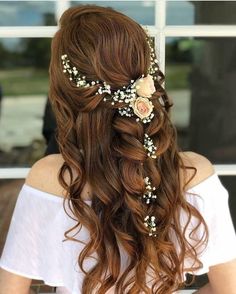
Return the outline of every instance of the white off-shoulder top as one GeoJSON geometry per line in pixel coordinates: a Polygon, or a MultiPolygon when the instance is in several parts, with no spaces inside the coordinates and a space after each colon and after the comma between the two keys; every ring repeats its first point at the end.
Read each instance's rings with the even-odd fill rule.
{"type": "MultiPolygon", "coordinates": [[[[12,218],[4,249],[0,261],[0,267],[10,272],[29,278],[42,280],[48,285],[57,287],[57,293],[64,294],[80,294],[84,276],[77,263],[77,258],[84,245],[78,242],[70,241],[63,242],[65,231],[73,227],[76,221],[70,218],[65,212],[63,208],[63,198],[39,190],[24,184],[19,194],[12,218]]],[[[209,271],[209,267],[218,264],[227,262],[236,258],[236,237],[235,232],[230,214],[228,202],[228,193],[221,183],[217,175],[214,174],[186,192],[186,200],[198,209],[204,218],[209,228],[209,242],[207,248],[198,256],[203,264],[203,268],[196,270],[193,274],[200,275],[209,271]]],[[[88,242],[90,237],[87,229],[83,227],[75,237],[81,241],[88,242]]],[[[125,269],[128,263],[128,258],[124,249],[120,246],[122,268],[125,269]]],[[[96,261],[96,253],[90,258],[86,259],[85,266],[87,270],[95,265],[96,261]]],[[[187,258],[184,262],[185,266],[192,266],[192,261],[187,258]]],[[[180,217],[183,224],[186,220],[186,216],[183,211],[180,217]]],[[[189,231],[196,220],[193,218],[190,224],[189,231]]],[[[91,206],[91,200],[86,200],[87,204],[91,206]]],[[[112,288],[107,293],[114,293],[112,288]]],[[[66,202],[67,212],[70,212],[66,202]]],[[[202,233],[201,226],[198,235],[202,233]]],[[[182,277],[185,279],[185,272],[182,277]]],[[[146,276],[148,286],[149,281],[146,276]]]]}

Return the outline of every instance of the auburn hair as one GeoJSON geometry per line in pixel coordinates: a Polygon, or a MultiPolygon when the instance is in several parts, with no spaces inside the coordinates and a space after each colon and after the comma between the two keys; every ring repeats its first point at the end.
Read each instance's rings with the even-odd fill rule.
{"type": "Polygon", "coordinates": [[[183,287],[183,272],[201,268],[202,264],[198,257],[196,249],[208,240],[207,225],[198,210],[185,200],[185,186],[181,185],[180,174],[188,168],[196,169],[190,166],[185,166],[179,154],[175,128],[169,119],[170,100],[163,86],[164,76],[159,68],[155,82],[156,91],[151,98],[154,108],[154,117],[148,125],[136,121],[135,117],[127,117],[119,115],[117,106],[103,100],[105,94],[96,94],[99,84],[92,87],[77,87],[63,71],[61,55],[66,54],[74,66],[91,81],[107,81],[113,91],[128,85],[131,79],[138,79],[142,74],[147,75],[150,64],[150,48],[147,42],[147,34],[141,25],[125,15],[110,8],[106,8],[95,5],[82,5],[66,10],[60,20],[60,27],[52,41],[50,71],[50,98],[55,112],[58,128],[58,143],[64,162],[58,176],[61,184],[67,193],[64,202],[67,198],[77,224],[65,233],[66,240],[82,242],[69,234],[74,230],[86,227],[91,235],[78,257],[78,264],[85,275],[82,287],[82,294],[91,294],[95,288],[97,294],[103,294],[114,286],[114,293],[150,293],[167,294],[183,287]],[[140,197],[145,192],[145,176],[149,177],[158,194],[157,202],[148,206],[140,201],[140,197]],[[150,237],[143,223],[145,216],[150,213],[157,217],[157,237],[150,237]],[[148,134],[158,147],[156,159],[148,157],[143,145],[144,133],[148,134]],[[81,197],[81,192],[87,182],[92,190],[92,201],[90,206],[81,197]],[[93,253],[97,253],[97,261],[94,267],[87,271],[83,267],[84,260],[93,253]],[[120,245],[129,257],[129,262],[123,273],[121,269],[120,245]],[[196,241],[189,242],[186,233],[192,216],[196,218],[198,225],[189,232],[188,237],[196,241]],[[145,276],[148,269],[152,271],[152,288],[148,287],[145,276]],[[191,258],[194,262],[191,268],[186,269],[183,264],[186,257],[191,258]],[[202,238],[191,238],[200,227],[204,226],[202,238]],[[180,217],[184,212],[187,216],[187,221],[183,228],[180,217]],[[160,97],[164,103],[160,103],[160,97]]]}

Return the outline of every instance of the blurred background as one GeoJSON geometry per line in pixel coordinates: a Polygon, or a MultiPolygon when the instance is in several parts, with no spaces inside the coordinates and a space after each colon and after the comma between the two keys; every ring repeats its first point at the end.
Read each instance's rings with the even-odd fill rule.
{"type": "MultiPolygon", "coordinates": [[[[48,69],[50,58],[50,46],[51,38],[57,29],[58,18],[65,9],[71,6],[81,4],[94,4],[112,7],[128,15],[141,24],[148,27],[150,33],[155,39],[157,54],[162,71],[166,73],[166,82],[165,86],[174,103],[172,114],[172,119],[178,130],[179,144],[183,150],[191,150],[202,154],[209,158],[215,165],[223,183],[230,192],[229,202],[234,225],[236,221],[236,110],[236,1],[147,1],[78,1],[56,0],[54,1],[0,1],[0,254],[2,249],[17,196],[28,168],[37,160],[44,156],[50,133],[54,126],[52,122],[47,120],[49,110],[46,106],[48,91],[48,69]]],[[[196,287],[201,286],[207,279],[205,275],[197,280],[196,287]]],[[[35,289],[40,286],[34,285],[35,289]]]]}

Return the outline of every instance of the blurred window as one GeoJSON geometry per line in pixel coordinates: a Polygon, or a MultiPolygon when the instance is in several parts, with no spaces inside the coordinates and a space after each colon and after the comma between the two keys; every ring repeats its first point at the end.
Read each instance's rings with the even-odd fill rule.
{"type": "Polygon", "coordinates": [[[181,0],[183,1],[167,1],[167,25],[192,25],[196,24],[205,25],[215,25],[236,24],[236,1],[187,1],[181,0]]]}
{"type": "Polygon", "coordinates": [[[93,4],[101,6],[110,7],[111,7],[123,13],[132,18],[136,21],[143,25],[154,25],[155,21],[155,1],[152,1],[146,0],[144,1],[71,1],[71,5],[73,6],[81,4],[93,4]]]}
{"type": "Polygon", "coordinates": [[[55,16],[55,1],[0,1],[0,26],[39,26],[56,25],[55,16]]]}
{"type": "Polygon", "coordinates": [[[213,163],[236,163],[236,130],[234,126],[236,125],[236,118],[235,114],[236,106],[236,94],[235,90],[236,70],[236,38],[167,38],[166,43],[166,88],[174,102],[174,108],[172,113],[173,119],[179,131],[180,140],[182,147],[186,150],[192,150],[207,156],[213,163]]]}
{"type": "Polygon", "coordinates": [[[13,38],[11,39],[0,39],[0,85],[1,89],[0,116],[0,163],[1,167],[12,166],[30,166],[37,160],[42,157],[45,151],[45,143],[42,134],[42,121],[48,90],[48,70],[50,55],[50,44],[51,40],[48,38],[13,38]]]}

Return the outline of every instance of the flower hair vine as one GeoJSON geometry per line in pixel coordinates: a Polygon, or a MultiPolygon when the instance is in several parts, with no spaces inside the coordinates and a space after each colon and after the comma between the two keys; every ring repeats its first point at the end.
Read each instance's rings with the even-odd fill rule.
{"type": "MultiPolygon", "coordinates": [[[[151,100],[152,94],[156,91],[154,83],[154,80],[158,80],[158,67],[155,52],[148,35],[147,36],[147,40],[150,50],[150,64],[146,78],[143,73],[137,80],[132,79],[128,85],[122,87],[116,91],[112,91],[111,86],[104,81],[88,81],[85,75],[81,74],[77,68],[71,65],[71,62],[66,53],[61,56],[63,71],[64,73],[69,75],[69,80],[76,84],[77,87],[87,88],[90,87],[97,87],[96,95],[101,95],[105,93],[109,94],[110,98],[108,99],[105,95],[103,99],[104,102],[111,101],[111,105],[124,104],[125,102],[125,106],[118,106],[118,111],[121,116],[131,117],[136,116],[136,121],[145,124],[150,123],[154,116],[154,106],[151,100]]],[[[152,186],[149,177],[144,177],[145,187],[145,192],[141,198],[144,200],[147,205],[152,203],[157,199],[156,188],[152,186]]],[[[154,142],[145,132],[144,137],[144,142],[143,147],[149,157],[153,159],[157,158],[156,154],[157,146],[155,146],[154,142]]],[[[156,237],[156,228],[157,226],[156,217],[152,215],[147,215],[144,219],[144,226],[148,228],[149,232],[149,236],[153,236],[156,237]]]]}
{"type": "Polygon", "coordinates": [[[101,83],[97,80],[98,81],[93,81],[90,83],[86,81],[86,76],[82,75],[75,66],[71,67],[70,62],[70,61],[68,58],[67,54],[65,54],[61,56],[61,58],[63,66],[63,72],[69,74],[69,80],[75,82],[77,87],[90,87],[95,85],[96,84],[101,83]]]}
{"type": "MultiPolygon", "coordinates": [[[[148,74],[145,78],[143,74],[137,81],[132,80],[128,86],[124,86],[113,93],[112,93],[110,85],[105,82],[95,81],[87,82],[86,76],[80,74],[78,70],[75,66],[71,67],[67,54],[61,56],[63,68],[63,72],[69,74],[69,80],[74,82],[77,87],[85,87],[85,88],[94,86],[97,84],[102,83],[102,86],[99,86],[96,95],[100,94],[101,95],[105,93],[112,95],[111,100],[111,104],[115,106],[115,103],[126,103],[127,105],[123,107],[119,107],[118,110],[121,116],[125,116],[130,117],[134,115],[137,116],[136,120],[145,123],[149,123],[154,116],[153,111],[154,107],[151,100],[147,99],[155,92],[155,88],[152,76],[148,74]]],[[[103,100],[105,103],[108,99],[104,96],[103,100]]]]}

